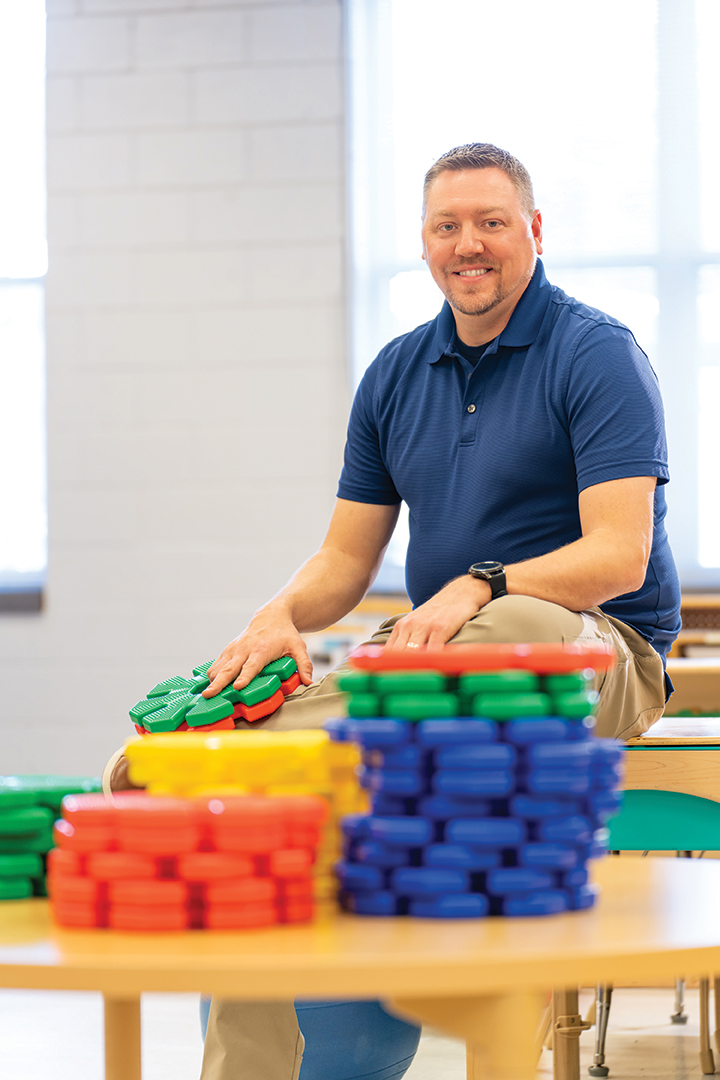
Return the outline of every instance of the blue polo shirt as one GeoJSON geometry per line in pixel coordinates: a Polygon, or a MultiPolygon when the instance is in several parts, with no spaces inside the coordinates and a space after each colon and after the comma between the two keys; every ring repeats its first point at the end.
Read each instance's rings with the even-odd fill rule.
{"type": "Polygon", "coordinates": [[[338,496],[346,500],[387,505],[405,501],[409,509],[410,538],[406,566],[407,589],[414,606],[420,605],[475,561],[495,559],[508,564],[548,553],[581,538],[577,495],[587,487],[619,478],[657,476],[653,546],[643,587],[601,605],[604,611],[637,629],[664,658],[679,629],[680,588],[664,524],[666,509],[664,487],[669,477],[662,402],[655,374],[631,332],[616,320],[573,299],[547,281],[541,261],[501,335],[491,342],[475,366],[456,352],[454,316],[447,302],[434,320],[387,344],[367,370],[354,399],[338,496]]]}

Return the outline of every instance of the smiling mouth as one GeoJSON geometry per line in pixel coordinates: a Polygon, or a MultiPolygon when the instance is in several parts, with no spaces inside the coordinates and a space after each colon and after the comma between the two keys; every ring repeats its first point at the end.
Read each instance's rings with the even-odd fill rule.
{"type": "Polygon", "coordinates": [[[467,270],[455,271],[453,272],[459,276],[469,278],[483,276],[492,270],[489,266],[488,267],[482,268],[467,270]]]}

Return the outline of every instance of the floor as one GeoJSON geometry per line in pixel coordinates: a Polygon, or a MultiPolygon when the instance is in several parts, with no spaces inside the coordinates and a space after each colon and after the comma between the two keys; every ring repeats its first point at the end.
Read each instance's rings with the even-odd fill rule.
{"type": "MultiPolygon", "coordinates": [[[[8,1080],[103,1080],[101,996],[90,993],[62,993],[46,991],[0,991],[0,1076],[8,1080]]],[[[688,1024],[680,1028],[668,1023],[674,995],[670,990],[617,990],[614,995],[607,1049],[611,1080],[632,1080],[651,1077],[655,1080],[681,1080],[701,1077],[697,1051],[698,1027],[698,991],[687,991],[688,1024]]],[[[146,995],[143,999],[143,1080],[198,1080],[202,1051],[198,1015],[198,998],[194,995],[146,995]]],[[[407,1080],[462,1080],[465,1076],[464,1045],[431,1031],[422,1037],[416,1060],[406,1074],[407,1080]]],[[[582,1077],[587,1076],[587,1066],[592,1062],[594,1029],[581,1037],[582,1077]]],[[[537,1080],[551,1080],[552,1056],[544,1050],[537,1080]]],[[[585,995],[582,1005],[585,1012],[590,999],[585,995]]]]}

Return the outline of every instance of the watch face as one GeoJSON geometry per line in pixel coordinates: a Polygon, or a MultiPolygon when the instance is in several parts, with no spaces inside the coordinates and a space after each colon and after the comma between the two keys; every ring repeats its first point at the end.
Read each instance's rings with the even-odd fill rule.
{"type": "Polygon", "coordinates": [[[504,568],[502,564],[496,561],[484,561],[473,564],[470,569],[470,573],[476,576],[488,576],[503,572],[504,568]]]}

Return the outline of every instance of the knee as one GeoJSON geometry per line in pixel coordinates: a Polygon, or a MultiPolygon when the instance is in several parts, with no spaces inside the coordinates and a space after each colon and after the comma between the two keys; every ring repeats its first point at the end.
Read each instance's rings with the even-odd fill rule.
{"type": "Polygon", "coordinates": [[[457,643],[486,642],[508,643],[515,642],[560,642],[577,637],[581,633],[583,624],[581,615],[551,602],[528,596],[510,595],[492,601],[467,623],[452,640],[457,643]]]}

